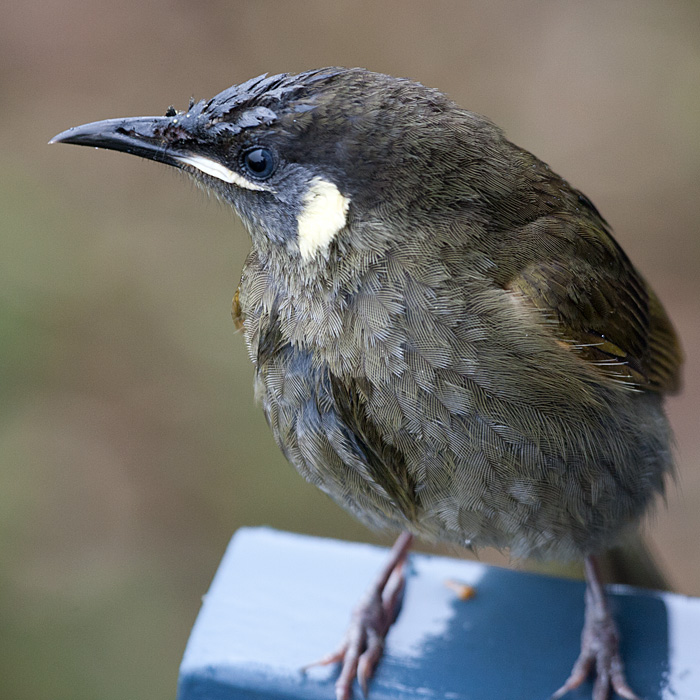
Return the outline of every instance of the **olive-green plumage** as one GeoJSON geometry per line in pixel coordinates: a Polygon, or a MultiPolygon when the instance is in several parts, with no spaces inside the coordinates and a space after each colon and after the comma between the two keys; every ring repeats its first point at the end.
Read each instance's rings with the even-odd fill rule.
{"type": "Polygon", "coordinates": [[[370,525],[464,545],[508,548],[517,556],[580,558],[607,550],[637,523],[659,492],[671,467],[668,425],[662,409],[663,395],[678,388],[681,355],[675,333],[657,298],[612,237],[608,225],[590,201],[531,154],[510,143],[495,125],[420,84],[362,70],[332,68],[252,80],[181,112],[170,109],[165,117],[105,121],[63,133],[57,140],[124,150],[181,168],[235,207],[250,231],[253,245],[234,302],[234,318],[243,330],[256,371],[256,391],[279,446],[300,473],[370,525]]]}
{"type": "Polygon", "coordinates": [[[327,254],[307,263],[255,230],[237,301],[257,374],[257,390],[278,443],[304,476],[372,525],[406,529],[429,539],[511,548],[517,555],[576,556],[605,549],[645,511],[671,465],[668,430],[661,408],[661,393],[676,387],[680,352],[673,331],[657,300],[616,243],[594,206],[538,159],[508,142],[495,126],[420,85],[354,70],[328,79],[312,93],[316,105],[301,126],[293,111],[282,112],[270,138],[285,156],[301,160],[334,182],[351,200],[346,228],[337,235],[327,254]]]}

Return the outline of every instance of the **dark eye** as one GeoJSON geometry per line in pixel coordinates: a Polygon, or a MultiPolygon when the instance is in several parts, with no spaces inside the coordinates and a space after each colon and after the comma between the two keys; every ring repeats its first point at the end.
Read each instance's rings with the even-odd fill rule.
{"type": "Polygon", "coordinates": [[[243,170],[255,179],[262,180],[269,178],[274,172],[276,168],[276,160],[272,151],[266,148],[257,147],[246,151],[242,154],[241,161],[243,170]]]}

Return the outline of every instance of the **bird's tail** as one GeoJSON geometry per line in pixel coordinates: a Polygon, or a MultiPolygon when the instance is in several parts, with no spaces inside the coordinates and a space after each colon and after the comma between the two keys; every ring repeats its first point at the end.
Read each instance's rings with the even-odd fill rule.
{"type": "MultiPolygon", "coordinates": [[[[657,590],[672,590],[672,587],[648,545],[640,533],[635,532],[627,535],[616,546],[597,556],[598,563],[602,578],[605,583],[619,583],[657,590]]],[[[578,579],[584,579],[583,562],[545,562],[527,559],[521,562],[523,569],[543,574],[578,579]]]]}
{"type": "Polygon", "coordinates": [[[639,532],[628,536],[617,545],[598,558],[600,569],[605,581],[613,583],[622,583],[650,589],[663,590],[672,590],[671,585],[650,548],[639,532]]]}

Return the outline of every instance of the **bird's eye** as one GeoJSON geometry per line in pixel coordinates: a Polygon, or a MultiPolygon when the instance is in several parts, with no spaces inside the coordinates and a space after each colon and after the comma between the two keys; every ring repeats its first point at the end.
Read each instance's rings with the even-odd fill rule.
{"type": "Polygon", "coordinates": [[[274,173],[277,164],[273,152],[266,148],[256,147],[243,152],[241,159],[241,163],[242,167],[247,174],[258,180],[263,180],[267,179],[274,173]]]}

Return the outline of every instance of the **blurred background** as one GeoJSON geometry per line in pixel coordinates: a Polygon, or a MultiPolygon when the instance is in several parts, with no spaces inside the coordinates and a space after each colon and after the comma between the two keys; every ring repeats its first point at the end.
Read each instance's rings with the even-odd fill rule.
{"type": "Polygon", "coordinates": [[[103,118],[162,113],[264,72],[296,71],[326,65],[358,65],[438,86],[465,107],[492,117],[516,143],[532,151],[589,195],[613,226],[622,245],[656,290],[678,326],[687,355],[684,393],[667,404],[677,437],[678,479],[647,529],[677,591],[700,596],[700,316],[700,236],[700,4],[675,0],[473,2],[206,0],[25,0],[0,7],[0,243],[0,391],[0,697],[17,700],[174,699],[178,666],[192,622],[227,542],[238,526],[263,524],[313,534],[381,542],[300,478],[278,453],[252,393],[252,367],[230,319],[230,302],[250,242],[234,216],[167,168],[112,152],[45,145],[54,134],[74,125],[103,118]]]}

